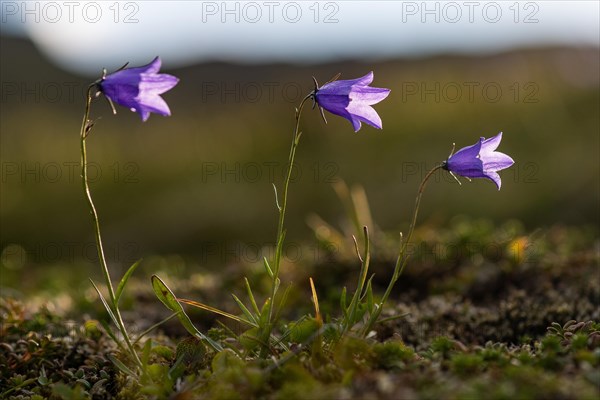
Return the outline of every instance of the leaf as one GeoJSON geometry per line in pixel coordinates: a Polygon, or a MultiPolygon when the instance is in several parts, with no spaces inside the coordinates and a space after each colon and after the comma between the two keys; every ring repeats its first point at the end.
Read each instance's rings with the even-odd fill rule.
{"type": "Polygon", "coordinates": [[[98,288],[93,281],[93,280],[90,279],[90,281],[97,292],[107,312],[116,326],[120,326],[119,325],[115,316],[112,310],[108,304],[104,297],[98,288]]]}
{"type": "Polygon", "coordinates": [[[181,354],[176,360],[172,367],[169,369],[168,374],[169,378],[173,379],[171,380],[177,380],[172,378],[179,378],[182,374],[182,373],[179,369],[179,367],[182,363],[185,355],[181,354]]]}
{"type": "Polygon", "coordinates": [[[318,298],[314,284],[312,277],[309,278],[312,293],[312,297],[314,305],[315,311],[315,318],[318,322],[322,322],[322,316],[321,318],[319,303],[318,298]]]}
{"type": "Polygon", "coordinates": [[[255,318],[252,314],[236,295],[232,294],[232,296],[234,300],[248,319],[248,320],[253,322],[256,324],[257,322],[255,318]]]}
{"type": "Polygon", "coordinates": [[[256,314],[257,315],[261,314],[260,313],[260,311],[258,307],[252,292],[249,282],[247,278],[243,278],[245,279],[245,285],[247,290],[248,296],[251,302],[252,307],[256,314]]]}
{"type": "Polygon", "coordinates": [[[347,319],[348,314],[347,303],[347,290],[345,286],[344,285],[340,298],[340,306],[342,310],[344,318],[345,319],[347,319]]]}
{"type": "Polygon", "coordinates": [[[268,314],[271,301],[270,297],[265,300],[265,302],[261,310],[260,318],[259,322],[259,326],[264,327],[267,325],[269,317],[268,314]]]}
{"type": "Polygon", "coordinates": [[[294,343],[299,344],[304,343],[309,341],[318,333],[319,329],[322,324],[314,318],[308,317],[297,322],[290,323],[290,341],[294,343]]]}
{"type": "Polygon", "coordinates": [[[273,182],[272,185],[274,190],[276,206],[279,212],[283,211],[279,203],[277,188],[275,184],[273,182]]]}
{"type": "Polygon", "coordinates": [[[122,372],[130,376],[134,377],[135,375],[126,365],[111,354],[107,354],[107,358],[122,372]]]}
{"type": "Polygon", "coordinates": [[[186,330],[191,334],[200,338],[205,341],[217,352],[223,350],[222,346],[199,331],[198,331],[189,318],[173,293],[159,277],[154,274],[151,279],[154,292],[160,301],[169,309],[174,312],[176,312],[180,321],[186,330]]]}
{"type": "MultiPolygon", "coordinates": [[[[274,321],[277,321],[284,306],[288,299],[291,287],[290,283],[286,288],[282,295],[277,308],[275,312],[275,316],[274,321]]],[[[279,278],[278,281],[279,283],[279,278]]]]}
{"type": "Polygon", "coordinates": [[[367,308],[369,312],[369,314],[372,314],[374,307],[374,302],[372,290],[372,280],[374,275],[372,275],[367,284],[366,291],[367,304],[367,308]]]}
{"type": "Polygon", "coordinates": [[[204,304],[202,303],[187,299],[178,299],[179,302],[211,312],[229,318],[238,322],[244,323],[248,324],[252,326],[257,326],[252,322],[235,315],[226,312],[204,304]]]}
{"type": "Polygon", "coordinates": [[[110,328],[110,326],[104,321],[100,321],[101,324],[111,339],[117,344],[121,351],[125,352],[126,350],[119,340],[117,338],[110,328]]]}
{"type": "MultiPolygon", "coordinates": [[[[390,321],[397,319],[406,317],[407,316],[411,314],[408,311],[407,313],[395,315],[385,318],[379,319],[377,322],[381,324],[382,323],[390,321]]],[[[375,308],[377,311],[378,306],[379,305],[375,304],[375,308]]]]}
{"type": "Polygon", "coordinates": [[[254,327],[241,334],[238,339],[239,343],[247,350],[253,350],[259,345],[264,344],[259,340],[260,332],[259,327],[254,327]]]}
{"type": "Polygon", "coordinates": [[[364,252],[364,256],[361,256],[357,240],[353,235],[353,238],[357,255],[361,262],[361,268],[357,287],[352,297],[348,310],[346,319],[346,329],[351,329],[356,322],[362,318],[362,313],[360,317],[357,315],[361,300],[364,295],[362,294],[364,287],[370,263],[370,242],[368,229],[365,225],[363,228],[365,244],[364,252]]]}
{"type": "Polygon", "coordinates": [[[129,278],[140,264],[142,260],[141,258],[140,260],[136,261],[126,272],[119,283],[115,295],[115,303],[118,305],[121,296],[125,286],[129,278]]]}
{"type": "Polygon", "coordinates": [[[148,339],[145,343],[142,352],[142,358],[141,360],[144,367],[145,369],[148,364],[150,357],[151,350],[152,346],[152,339],[148,339]]]}
{"type": "Polygon", "coordinates": [[[263,257],[263,261],[266,271],[270,278],[273,278],[273,272],[266,257],[263,257]]]}
{"type": "Polygon", "coordinates": [[[134,341],[133,343],[134,345],[146,335],[164,323],[168,322],[170,320],[178,315],[179,314],[175,313],[173,314],[172,314],[166,318],[148,328],[138,335],[138,336],[134,341]]]}

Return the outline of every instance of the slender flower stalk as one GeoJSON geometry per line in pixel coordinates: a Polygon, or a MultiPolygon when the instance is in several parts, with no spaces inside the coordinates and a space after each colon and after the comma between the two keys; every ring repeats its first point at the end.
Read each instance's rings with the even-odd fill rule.
{"type": "MultiPolygon", "coordinates": [[[[284,226],[289,184],[291,179],[292,171],[296,152],[302,132],[299,129],[301,115],[305,105],[308,100],[314,97],[314,92],[310,92],[301,102],[295,113],[295,125],[288,161],[288,170],[284,181],[281,202],[277,201],[277,205],[279,214],[274,262],[272,270],[273,271],[271,292],[267,312],[267,322],[263,332],[263,343],[268,345],[273,325],[272,320],[274,299],[279,285],[279,276],[282,252],[285,233],[284,226]]],[[[277,192],[275,188],[276,197],[277,192]]]]}
{"type": "Polygon", "coordinates": [[[361,128],[361,122],[367,123],[379,129],[382,127],[381,119],[371,106],[386,98],[390,91],[389,89],[368,87],[373,80],[373,73],[371,72],[360,78],[352,80],[333,80],[319,87],[315,78],[315,87],[313,91],[303,98],[295,113],[295,126],[288,161],[289,168],[283,184],[283,190],[280,204],[277,198],[277,189],[275,191],[279,215],[274,262],[272,270],[272,284],[270,296],[267,300],[267,310],[266,323],[262,328],[261,338],[263,345],[263,354],[268,348],[273,325],[273,312],[274,300],[280,283],[279,276],[285,232],[284,226],[289,184],[291,179],[292,169],[301,133],[299,128],[301,115],[306,103],[310,98],[314,101],[313,107],[318,105],[324,120],[323,109],[347,119],[352,123],[355,132],[361,128]]]}
{"type": "Polygon", "coordinates": [[[408,233],[403,243],[397,259],[392,277],[389,284],[374,313],[369,318],[362,331],[362,336],[366,336],[370,331],[377,320],[382,310],[385,303],[389,297],[393,288],[403,271],[407,262],[408,258],[406,255],[406,251],[412,237],[416,223],[422,195],[425,189],[427,182],[436,171],[443,168],[443,164],[439,164],[430,170],[424,178],[421,183],[418,190],[411,223],[408,233]]]}
{"type": "Polygon", "coordinates": [[[91,104],[93,97],[93,92],[96,87],[96,82],[88,87],[86,99],[86,106],[80,132],[81,156],[81,172],[83,188],[93,221],[94,225],[94,230],[98,254],[99,261],[101,265],[105,281],[109,294],[109,299],[111,308],[121,333],[131,356],[138,367],[142,368],[143,365],[136,352],[126,329],[116,300],[115,293],[105,256],[103,246],[100,229],[100,225],[97,211],[92,198],[89,183],[87,165],[88,167],[87,157],[86,140],[93,124],[89,119],[91,104]]]}
{"type": "MultiPolygon", "coordinates": [[[[91,104],[94,97],[102,93],[108,100],[113,108],[113,113],[116,113],[113,102],[129,108],[134,111],[139,113],[144,122],[149,118],[150,113],[155,113],[166,116],[170,115],[170,108],[159,95],[169,90],[177,84],[179,79],[171,75],[158,73],[161,65],[160,57],[156,57],[151,63],[143,67],[127,68],[123,67],[117,71],[108,75],[104,72],[102,78],[90,85],[87,90],[85,110],[80,131],[81,157],[81,172],[83,188],[93,221],[98,255],[108,292],[108,303],[97,288],[100,297],[113,321],[122,335],[131,357],[139,369],[146,375],[144,367],[135,349],[124,324],[118,304],[122,289],[130,274],[136,267],[138,263],[134,264],[122,279],[117,292],[115,292],[104,252],[98,214],[92,198],[89,185],[86,140],[93,126],[93,122],[90,119],[91,104]]],[[[117,343],[120,347],[122,343],[117,343]]]]}
{"type": "Polygon", "coordinates": [[[494,182],[500,191],[501,180],[497,171],[505,169],[513,165],[514,161],[511,157],[503,153],[495,151],[501,142],[502,132],[488,140],[483,137],[475,144],[461,149],[448,157],[448,159],[431,169],[424,178],[419,187],[417,195],[411,224],[406,238],[403,242],[399,253],[391,280],[375,312],[370,316],[361,333],[365,337],[376,322],[396,282],[405,268],[408,258],[406,250],[414,231],[418,214],[421,198],[428,180],[438,169],[443,169],[454,175],[454,173],[469,178],[485,178],[494,182]]]}

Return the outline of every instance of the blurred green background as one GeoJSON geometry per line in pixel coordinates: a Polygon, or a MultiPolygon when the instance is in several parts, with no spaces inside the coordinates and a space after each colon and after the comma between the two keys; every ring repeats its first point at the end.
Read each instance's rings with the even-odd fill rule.
{"type": "MultiPolygon", "coordinates": [[[[463,181],[462,187],[444,173],[428,186],[419,220],[442,225],[459,213],[499,222],[517,218],[530,230],[556,224],[599,225],[599,66],[598,48],[529,48],[486,56],[446,56],[378,62],[344,62],[322,65],[235,65],[214,63],[163,71],[180,77],[180,84],[163,96],[173,110],[170,118],[154,115],[144,124],[138,115],[119,107],[115,117],[102,97],[91,108],[97,123],[88,141],[93,194],[100,216],[109,259],[117,269],[150,254],[178,254],[203,264],[207,253],[223,252],[222,263],[235,262],[236,242],[266,247],[274,240],[277,218],[272,185],[282,183],[294,121],[294,108],[312,88],[312,75],[322,84],[339,72],[348,80],[375,71],[374,86],[392,89],[390,96],[375,107],[384,122],[382,132],[367,126],[355,134],[347,120],[327,114],[327,126],[316,111],[306,110],[301,123],[303,134],[297,155],[298,175],[291,185],[287,221],[289,243],[309,243],[314,240],[306,218],[314,212],[336,227],[344,218],[344,211],[331,185],[340,181],[364,186],[375,224],[387,232],[406,230],[418,184],[429,168],[447,157],[455,141],[457,148],[473,144],[479,137],[505,133],[499,150],[512,156],[517,164],[501,173],[503,185],[499,193],[490,181],[463,181]]],[[[84,104],[84,92],[89,80],[67,74],[48,63],[27,40],[4,37],[0,42],[2,90],[0,127],[2,168],[0,206],[3,275],[11,277],[7,286],[17,285],[23,277],[54,264],[74,265],[95,259],[93,232],[79,178],[79,130],[84,104]]]]}

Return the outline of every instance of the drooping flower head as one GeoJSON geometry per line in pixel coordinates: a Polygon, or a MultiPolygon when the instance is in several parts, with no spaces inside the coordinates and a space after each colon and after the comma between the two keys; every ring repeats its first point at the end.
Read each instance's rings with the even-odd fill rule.
{"type": "Polygon", "coordinates": [[[452,155],[443,163],[443,168],[453,173],[469,178],[487,178],[494,182],[500,191],[501,185],[501,180],[498,171],[508,168],[514,164],[514,160],[509,156],[503,153],[495,151],[502,139],[502,131],[497,135],[488,139],[481,137],[479,141],[475,144],[461,149],[452,155]]]}
{"type": "Polygon", "coordinates": [[[178,83],[179,79],[169,74],[158,74],[162,62],[158,56],[152,62],[145,66],[134,68],[125,68],[105,76],[97,83],[99,90],[111,101],[128,108],[132,111],[139,113],[144,122],[148,119],[151,112],[170,117],[171,113],[167,104],[159,95],[171,89],[178,83]]]}
{"type": "Polygon", "coordinates": [[[377,113],[371,106],[381,101],[387,97],[390,92],[390,89],[372,87],[367,86],[373,82],[373,72],[369,72],[368,74],[360,78],[351,80],[335,80],[325,84],[321,87],[315,88],[314,99],[321,109],[324,109],[333,114],[338,115],[347,119],[351,122],[356,133],[361,127],[361,122],[364,122],[379,129],[383,128],[381,119],[377,113]]]}

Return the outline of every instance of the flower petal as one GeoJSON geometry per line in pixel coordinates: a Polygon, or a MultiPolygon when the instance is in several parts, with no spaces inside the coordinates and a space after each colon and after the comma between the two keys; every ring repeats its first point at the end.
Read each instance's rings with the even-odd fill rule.
{"type": "Polygon", "coordinates": [[[478,157],[481,148],[482,138],[476,144],[469,146],[463,148],[459,150],[451,156],[449,158],[447,162],[450,171],[454,165],[459,165],[465,162],[469,162],[469,161],[478,157]]]}
{"type": "Polygon", "coordinates": [[[349,120],[352,124],[355,132],[361,129],[361,122],[364,122],[377,128],[381,129],[382,125],[381,119],[375,110],[370,106],[379,102],[387,97],[390,93],[390,89],[369,87],[368,85],[373,81],[374,75],[372,71],[362,77],[352,80],[341,80],[328,83],[317,89],[314,98],[320,107],[332,113],[343,117],[349,120]]]}
{"type": "Polygon", "coordinates": [[[483,141],[481,150],[481,154],[490,153],[497,149],[502,139],[502,132],[501,132],[495,136],[490,138],[483,141]]]}
{"type": "Polygon", "coordinates": [[[108,83],[102,86],[102,92],[114,102],[122,106],[129,108],[135,107],[137,103],[135,99],[139,93],[139,88],[137,85],[125,84],[108,84],[108,83]]]}
{"type": "Polygon", "coordinates": [[[322,95],[318,98],[317,102],[319,106],[331,113],[337,115],[350,119],[350,115],[346,109],[348,107],[349,101],[348,96],[330,95],[322,95]]]}
{"type": "Polygon", "coordinates": [[[170,115],[170,110],[167,104],[159,95],[174,87],[180,80],[172,75],[158,73],[161,66],[161,60],[157,56],[152,62],[145,66],[133,68],[124,69],[108,75],[98,83],[99,88],[102,93],[114,102],[139,113],[144,122],[149,118],[150,113],[155,113],[163,115],[170,115]]]}
{"type": "MultiPolygon", "coordinates": [[[[141,117],[143,122],[146,122],[148,119],[150,115],[150,111],[149,110],[141,109],[137,112],[139,113],[141,117]]],[[[137,110],[133,110],[131,111],[135,111],[137,110]]]]}
{"type": "Polygon", "coordinates": [[[498,173],[494,171],[486,171],[484,177],[489,179],[496,184],[496,185],[499,191],[501,187],[501,179],[498,173]]]}
{"type": "Polygon", "coordinates": [[[146,91],[158,94],[161,94],[169,90],[179,83],[179,79],[171,75],[165,74],[155,74],[153,75],[143,74],[139,86],[141,93],[146,91]]]}
{"type": "Polygon", "coordinates": [[[154,60],[146,66],[140,68],[145,68],[145,73],[148,74],[154,74],[158,73],[160,69],[162,64],[161,60],[157,55],[154,60]]]}
{"type": "Polygon", "coordinates": [[[360,78],[355,79],[351,80],[339,80],[333,81],[323,85],[321,88],[319,88],[317,93],[321,92],[325,94],[342,94],[347,95],[358,88],[365,87],[371,83],[373,79],[373,71],[360,78]]]}
{"type": "Polygon", "coordinates": [[[502,138],[502,131],[497,135],[488,139],[481,137],[477,144],[461,149],[447,160],[444,166],[445,169],[463,176],[473,178],[485,178],[490,180],[496,184],[499,191],[501,187],[501,179],[497,171],[507,168],[514,164],[514,160],[509,156],[503,153],[494,151],[499,145],[502,138]]]}
{"type": "Polygon", "coordinates": [[[355,85],[366,86],[371,84],[374,78],[374,74],[373,71],[371,71],[362,77],[352,80],[347,81],[350,82],[354,82],[351,84],[355,85]]]}
{"type": "Polygon", "coordinates": [[[359,101],[369,105],[375,104],[383,100],[388,96],[391,91],[390,89],[370,87],[357,87],[352,90],[349,97],[353,101],[359,101]]]}
{"type": "Polygon", "coordinates": [[[515,161],[511,157],[503,153],[499,152],[495,152],[486,155],[480,154],[483,161],[485,170],[490,170],[497,171],[505,169],[513,165],[515,161]]]}
{"type": "Polygon", "coordinates": [[[166,102],[158,95],[147,94],[137,100],[139,100],[140,109],[145,110],[159,114],[165,116],[170,116],[171,114],[170,110],[166,102]]]}
{"type": "Polygon", "coordinates": [[[374,109],[369,105],[363,103],[355,102],[351,102],[347,109],[347,110],[353,117],[353,123],[356,133],[360,128],[360,124],[358,124],[358,129],[354,122],[355,119],[366,123],[378,129],[382,129],[382,121],[380,117],[374,109]]]}

